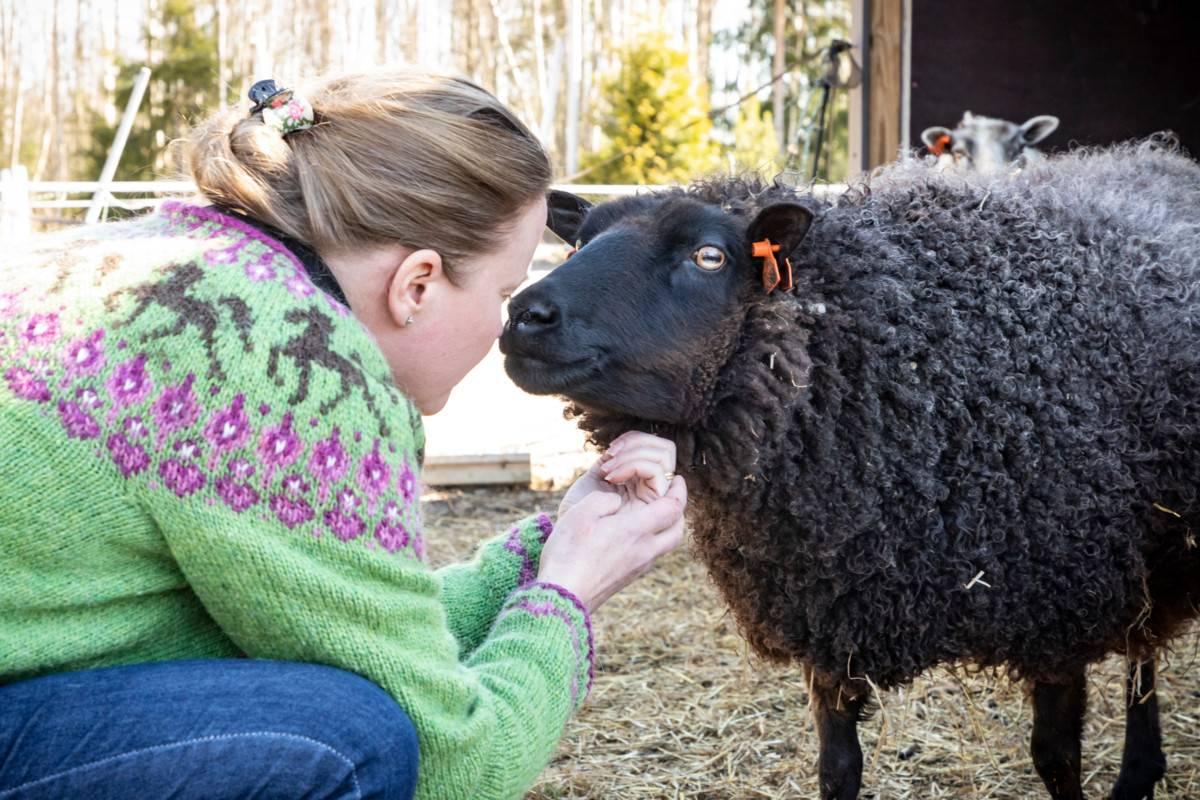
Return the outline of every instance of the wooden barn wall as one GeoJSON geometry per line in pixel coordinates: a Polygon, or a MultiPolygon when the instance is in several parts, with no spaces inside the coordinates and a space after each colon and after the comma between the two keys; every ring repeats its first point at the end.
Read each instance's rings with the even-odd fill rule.
{"type": "Polygon", "coordinates": [[[1058,115],[1061,127],[1044,142],[1046,149],[1061,149],[1070,143],[1105,144],[1172,128],[1193,156],[1200,157],[1200,0],[912,0],[910,143],[919,146],[921,130],[932,125],[954,126],[964,111],[1021,121],[1038,114],[1058,115]]]}

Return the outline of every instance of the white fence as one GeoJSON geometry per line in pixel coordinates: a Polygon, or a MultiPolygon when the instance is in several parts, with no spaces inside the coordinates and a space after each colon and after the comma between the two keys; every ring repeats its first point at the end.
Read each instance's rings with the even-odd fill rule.
{"type": "MultiPolygon", "coordinates": [[[[194,183],[184,180],[132,181],[117,181],[106,183],[95,181],[29,181],[24,167],[0,170],[0,242],[11,244],[23,241],[37,228],[82,224],[84,216],[77,211],[86,209],[91,215],[101,217],[111,208],[138,210],[155,206],[172,197],[188,197],[195,193],[194,183]]],[[[653,185],[594,184],[557,184],[554,188],[589,196],[619,196],[666,188],[653,185]]],[[[838,184],[812,187],[818,193],[837,192],[844,188],[838,184]]]]}
{"type": "MultiPolygon", "coordinates": [[[[0,241],[11,243],[26,239],[37,227],[82,224],[84,216],[71,211],[98,209],[102,216],[111,208],[138,210],[155,206],[172,197],[188,197],[195,193],[194,183],[184,180],[116,181],[105,184],[94,181],[29,181],[24,167],[0,170],[0,241]]],[[[607,184],[561,184],[554,187],[579,194],[607,196],[619,196],[660,188],[655,186],[607,184]]]]}

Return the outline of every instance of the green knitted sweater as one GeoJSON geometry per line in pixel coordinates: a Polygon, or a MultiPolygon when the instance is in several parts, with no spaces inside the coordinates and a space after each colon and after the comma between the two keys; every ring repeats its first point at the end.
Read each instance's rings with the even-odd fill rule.
{"type": "Polygon", "coordinates": [[[548,761],[570,715],[590,689],[593,643],[587,611],[568,591],[532,580],[551,521],[535,516],[481,547],[474,562],[433,571],[424,564],[417,486],[424,439],[417,412],[394,386],[385,360],[367,331],[335,299],[316,289],[296,257],[273,238],[212,209],[170,203],[154,216],[48,238],[0,266],[0,683],[61,671],[166,659],[247,656],[323,663],[356,672],[384,687],[414,720],[420,739],[419,798],[503,798],[520,796],[548,761]]]}

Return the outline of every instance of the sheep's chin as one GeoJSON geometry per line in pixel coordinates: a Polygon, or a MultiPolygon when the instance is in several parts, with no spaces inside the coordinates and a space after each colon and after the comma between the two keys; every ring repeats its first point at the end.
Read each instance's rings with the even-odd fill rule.
{"type": "Polygon", "coordinates": [[[531,356],[511,353],[505,357],[505,370],[516,385],[530,394],[543,395],[553,394],[570,396],[572,390],[593,375],[597,368],[597,361],[591,356],[568,362],[551,362],[531,356]]]}

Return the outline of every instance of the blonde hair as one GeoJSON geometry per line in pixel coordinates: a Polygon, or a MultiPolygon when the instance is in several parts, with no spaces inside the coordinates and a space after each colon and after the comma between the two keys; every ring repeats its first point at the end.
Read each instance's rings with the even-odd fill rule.
{"type": "Polygon", "coordinates": [[[397,68],[334,77],[296,88],[314,107],[315,126],[283,136],[263,123],[261,113],[250,116],[246,108],[223,109],[194,130],[189,139],[188,168],[201,194],[212,203],[241,212],[324,253],[355,247],[397,243],[412,248],[431,248],[439,252],[452,281],[463,274],[457,269],[473,255],[489,251],[516,221],[521,211],[548,190],[551,172],[548,158],[534,135],[490,93],[465,79],[397,68]]]}

